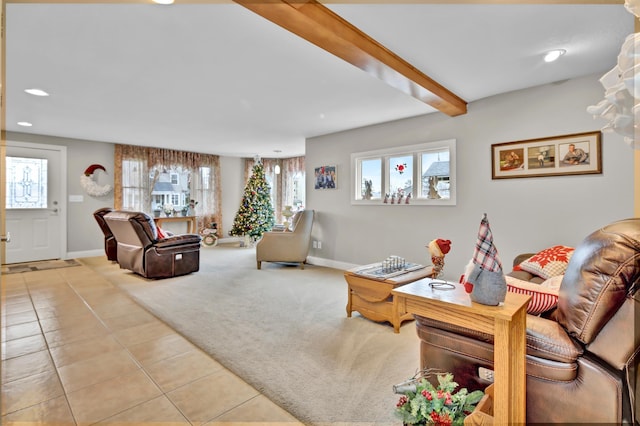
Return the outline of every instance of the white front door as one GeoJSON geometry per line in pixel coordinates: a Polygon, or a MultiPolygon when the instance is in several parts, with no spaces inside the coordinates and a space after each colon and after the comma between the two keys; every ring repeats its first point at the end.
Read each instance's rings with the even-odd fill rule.
{"type": "Polygon", "coordinates": [[[66,147],[50,145],[7,141],[6,160],[3,167],[7,184],[6,209],[6,228],[11,240],[6,245],[6,264],[52,259],[59,259],[66,254],[66,147]]]}

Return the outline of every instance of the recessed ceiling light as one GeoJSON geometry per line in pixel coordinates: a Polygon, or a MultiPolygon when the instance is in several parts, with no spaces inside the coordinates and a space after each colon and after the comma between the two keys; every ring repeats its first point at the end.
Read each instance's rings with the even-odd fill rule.
{"type": "Polygon", "coordinates": [[[546,62],[553,62],[566,53],[566,50],[562,49],[557,49],[555,50],[550,51],[545,55],[544,60],[546,62]]]}
{"type": "Polygon", "coordinates": [[[17,123],[19,125],[25,127],[31,127],[33,124],[29,122],[23,121],[21,121],[17,123]]]}
{"type": "Polygon", "coordinates": [[[173,4],[174,2],[174,0],[153,0],[155,3],[165,5],[173,4]]]}
{"type": "Polygon", "coordinates": [[[49,94],[43,90],[35,88],[30,88],[32,89],[25,89],[25,92],[32,95],[37,96],[49,96],[49,94]]]}

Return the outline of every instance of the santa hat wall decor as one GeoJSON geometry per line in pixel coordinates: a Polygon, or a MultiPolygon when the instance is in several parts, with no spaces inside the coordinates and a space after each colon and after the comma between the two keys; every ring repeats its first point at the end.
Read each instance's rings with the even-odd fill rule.
{"type": "Polygon", "coordinates": [[[486,305],[495,306],[503,303],[506,296],[507,286],[502,267],[496,248],[493,242],[493,238],[486,212],[481,221],[473,257],[465,269],[465,273],[461,279],[467,293],[470,293],[470,297],[472,301],[486,305]]]}
{"type": "Polygon", "coordinates": [[[80,178],[80,184],[87,194],[93,197],[100,197],[105,196],[112,192],[113,188],[111,185],[107,184],[103,185],[99,185],[95,179],[95,175],[97,170],[101,170],[106,173],[105,167],[99,164],[92,164],[86,169],[84,173],[80,178]]]}

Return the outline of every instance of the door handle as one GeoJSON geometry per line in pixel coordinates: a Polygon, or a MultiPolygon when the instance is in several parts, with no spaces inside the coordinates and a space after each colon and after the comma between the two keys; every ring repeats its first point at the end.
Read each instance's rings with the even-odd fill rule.
{"type": "Polygon", "coordinates": [[[9,243],[11,241],[11,237],[10,232],[6,232],[8,233],[4,236],[0,235],[0,242],[5,242],[9,243]]]}

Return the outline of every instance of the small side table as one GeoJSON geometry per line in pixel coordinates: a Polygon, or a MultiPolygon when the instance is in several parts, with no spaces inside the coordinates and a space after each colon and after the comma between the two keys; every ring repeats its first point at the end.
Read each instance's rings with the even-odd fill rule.
{"type": "Polygon", "coordinates": [[[346,308],[347,317],[351,317],[353,311],[357,311],[366,318],[378,322],[387,321],[393,325],[395,333],[399,333],[399,329],[402,322],[413,319],[411,312],[399,316],[395,310],[392,292],[395,288],[429,276],[432,271],[431,266],[383,280],[378,280],[357,274],[355,271],[368,268],[374,264],[347,270],[344,274],[348,287],[348,300],[346,308]]]}
{"type": "Polygon", "coordinates": [[[452,290],[430,288],[431,279],[424,279],[393,290],[394,298],[394,311],[400,316],[410,313],[489,334],[494,335],[494,424],[501,425],[526,424],[526,309],[530,296],[508,292],[503,306],[489,306],[472,302],[461,284],[455,284],[452,290]]]}
{"type": "Polygon", "coordinates": [[[186,233],[195,233],[196,227],[196,216],[171,216],[169,217],[154,217],[154,220],[157,226],[161,227],[163,223],[168,222],[187,222],[187,229],[186,233]]]}

